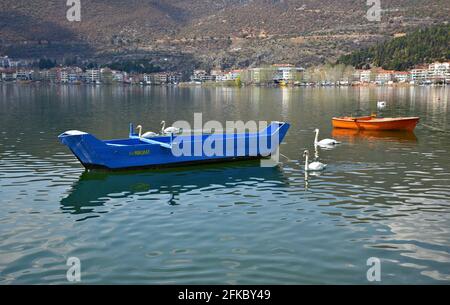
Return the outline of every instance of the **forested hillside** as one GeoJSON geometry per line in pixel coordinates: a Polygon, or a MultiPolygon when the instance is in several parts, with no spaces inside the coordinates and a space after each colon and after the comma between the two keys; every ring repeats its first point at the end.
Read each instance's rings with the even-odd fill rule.
{"type": "Polygon", "coordinates": [[[342,56],[337,62],[340,63],[352,65],[358,68],[366,68],[372,65],[394,70],[406,70],[418,64],[429,63],[435,61],[450,61],[450,25],[440,25],[418,30],[406,35],[402,37],[395,38],[389,41],[342,56]]]}

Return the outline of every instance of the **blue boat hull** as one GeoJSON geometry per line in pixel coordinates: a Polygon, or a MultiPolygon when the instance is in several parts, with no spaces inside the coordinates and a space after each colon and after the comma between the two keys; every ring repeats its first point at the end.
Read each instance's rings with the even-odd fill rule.
{"type": "Polygon", "coordinates": [[[117,140],[100,140],[88,133],[76,131],[67,131],[59,136],[60,141],[69,148],[86,169],[104,169],[115,170],[172,167],[192,165],[202,163],[224,162],[240,160],[258,159],[271,156],[277,149],[289,129],[289,124],[282,122],[275,122],[259,133],[233,134],[191,135],[183,136],[160,136],[149,139],[140,138],[131,132],[129,138],[117,140]],[[211,150],[202,150],[205,145],[211,150]]]}

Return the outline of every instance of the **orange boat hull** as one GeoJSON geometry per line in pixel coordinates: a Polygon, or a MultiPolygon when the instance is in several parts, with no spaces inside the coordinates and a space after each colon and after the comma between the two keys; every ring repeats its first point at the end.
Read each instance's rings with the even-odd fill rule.
{"type": "Polygon", "coordinates": [[[389,118],[379,118],[373,117],[367,116],[369,117],[336,117],[332,119],[332,123],[334,128],[356,129],[361,130],[404,130],[413,131],[419,121],[419,117],[411,117],[389,118]]]}

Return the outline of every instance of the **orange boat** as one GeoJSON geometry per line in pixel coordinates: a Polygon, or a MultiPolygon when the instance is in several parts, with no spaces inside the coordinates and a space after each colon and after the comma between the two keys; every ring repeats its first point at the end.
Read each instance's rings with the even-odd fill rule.
{"type": "Polygon", "coordinates": [[[332,117],[332,124],[334,128],[358,129],[359,130],[404,130],[413,131],[419,121],[419,117],[410,117],[388,118],[379,118],[372,116],[366,116],[362,117],[332,117]]]}
{"type": "Polygon", "coordinates": [[[332,138],[342,142],[346,142],[351,143],[361,139],[365,140],[374,141],[397,142],[417,142],[417,138],[414,133],[415,132],[404,130],[360,130],[352,129],[334,128],[332,131],[332,138]]]}

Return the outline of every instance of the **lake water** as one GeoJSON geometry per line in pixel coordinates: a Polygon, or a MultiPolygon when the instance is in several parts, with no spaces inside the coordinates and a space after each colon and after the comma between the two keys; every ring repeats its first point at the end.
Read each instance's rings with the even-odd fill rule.
{"type": "Polygon", "coordinates": [[[381,259],[381,283],[450,283],[450,88],[212,88],[67,86],[0,84],[0,283],[66,283],[67,259],[75,256],[81,260],[81,283],[198,284],[264,284],[368,283],[366,276],[368,258],[375,257],[381,259]],[[159,121],[193,120],[194,111],[203,113],[203,120],[277,120],[292,123],[281,149],[281,164],[274,168],[260,168],[258,162],[242,162],[167,170],[112,173],[86,172],[67,148],[59,143],[57,136],[63,131],[77,129],[92,133],[102,139],[127,137],[129,121],[142,124],[145,130],[159,130],[159,121]],[[388,106],[378,113],[384,116],[420,115],[421,121],[414,133],[364,133],[332,131],[330,119],[335,115],[375,112],[377,100],[385,100],[388,106]],[[306,187],[301,154],[305,148],[314,153],[313,140],[315,127],[321,130],[320,138],[333,137],[344,142],[335,149],[318,151],[320,160],[329,166],[321,175],[310,176],[306,187]]]}

